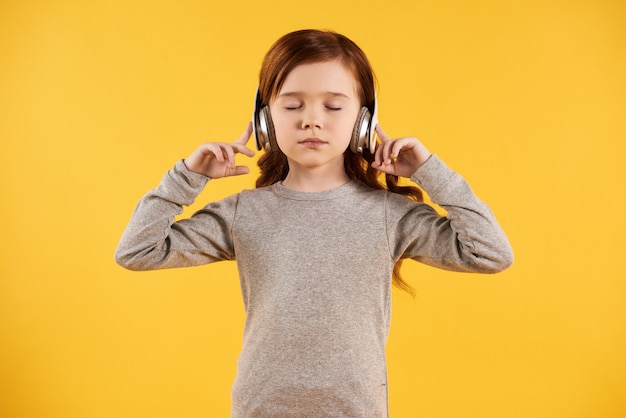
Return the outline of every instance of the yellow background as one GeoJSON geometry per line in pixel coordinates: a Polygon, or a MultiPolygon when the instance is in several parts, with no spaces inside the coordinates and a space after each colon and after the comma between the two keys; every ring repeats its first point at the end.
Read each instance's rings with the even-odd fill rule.
{"type": "MultiPolygon", "coordinates": [[[[260,62],[269,45],[287,31],[309,27],[334,29],[354,39],[368,54],[379,77],[380,122],[391,136],[415,135],[470,181],[477,193],[491,205],[514,246],[517,261],[511,269],[494,277],[448,273],[407,261],[403,272],[418,292],[416,299],[395,291],[393,326],[388,346],[391,417],[614,418],[626,416],[626,285],[624,279],[625,187],[626,7],[623,1],[474,0],[470,1],[205,1],[5,0],[0,3],[0,222],[0,416],[5,418],[226,417],[244,316],[233,262],[190,269],[141,273],[127,272],[113,262],[113,251],[135,204],[179,158],[187,156],[202,140],[236,140],[250,117],[260,62]]],[[[199,199],[199,204],[253,186],[255,175],[212,183],[199,199]]]]}

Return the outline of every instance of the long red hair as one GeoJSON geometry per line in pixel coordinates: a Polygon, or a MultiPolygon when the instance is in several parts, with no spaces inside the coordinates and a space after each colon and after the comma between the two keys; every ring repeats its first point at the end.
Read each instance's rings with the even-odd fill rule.
{"type": "MultiPolygon", "coordinates": [[[[302,64],[338,60],[353,74],[357,82],[361,103],[372,111],[375,100],[375,79],[373,70],[364,52],[351,40],[343,35],[331,31],[311,30],[301,30],[285,34],[273,44],[265,55],[260,72],[259,92],[264,105],[268,105],[278,94],[290,72],[297,66],[302,64]]],[[[424,200],[420,188],[410,186],[399,186],[398,177],[386,174],[384,184],[381,180],[381,172],[371,167],[375,155],[368,153],[356,154],[347,149],[344,155],[344,165],[346,173],[351,179],[356,179],[374,189],[387,189],[392,192],[404,195],[417,201],[424,200]]],[[[259,160],[260,175],[256,182],[256,187],[265,187],[285,179],[289,170],[287,158],[280,149],[262,154],[259,160]]],[[[413,288],[403,280],[400,274],[401,261],[397,261],[393,271],[393,283],[398,287],[414,294],[413,288]]]]}

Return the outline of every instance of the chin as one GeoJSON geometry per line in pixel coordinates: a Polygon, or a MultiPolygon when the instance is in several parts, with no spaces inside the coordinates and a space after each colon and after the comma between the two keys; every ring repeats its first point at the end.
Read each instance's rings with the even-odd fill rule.
{"type": "Polygon", "coordinates": [[[335,159],[319,158],[312,156],[309,158],[288,158],[289,166],[292,167],[296,166],[307,169],[314,169],[326,166],[330,167],[335,164],[340,164],[343,168],[343,153],[340,158],[335,159]]]}

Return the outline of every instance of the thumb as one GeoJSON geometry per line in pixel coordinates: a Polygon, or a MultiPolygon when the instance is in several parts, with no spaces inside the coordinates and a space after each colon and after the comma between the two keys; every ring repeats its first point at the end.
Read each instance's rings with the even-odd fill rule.
{"type": "Polygon", "coordinates": [[[234,172],[230,175],[234,176],[243,175],[250,173],[250,167],[240,165],[235,167],[234,172]]]}

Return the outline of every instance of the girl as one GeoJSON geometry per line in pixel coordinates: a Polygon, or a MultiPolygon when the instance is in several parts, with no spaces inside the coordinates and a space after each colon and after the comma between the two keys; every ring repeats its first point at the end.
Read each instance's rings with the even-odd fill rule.
{"type": "Polygon", "coordinates": [[[253,131],[251,124],[234,143],[204,143],[187,158],[176,163],[156,188],[141,199],[115,253],[117,262],[128,269],[137,270],[192,266],[224,260],[237,260],[246,317],[242,349],[232,393],[232,417],[388,417],[385,347],[390,324],[391,282],[408,289],[396,270],[401,260],[408,258],[449,270],[488,273],[498,272],[512,264],[512,252],[507,239],[487,206],[473,194],[467,183],[413,137],[392,139],[378,126],[379,147],[369,141],[367,131],[374,129],[375,97],[373,70],[363,52],[351,40],[334,32],[307,30],[286,34],[271,47],[262,64],[254,121],[255,136],[266,151],[259,161],[261,173],[255,190],[247,190],[208,205],[188,219],[174,221],[184,205],[190,205],[210,180],[249,173],[249,168],[235,164],[235,154],[255,155],[246,145],[253,131]],[[444,218],[423,202],[418,187],[398,187],[398,177],[409,178],[448,212],[444,218]],[[380,172],[386,175],[385,185],[378,181],[380,172]]]}

